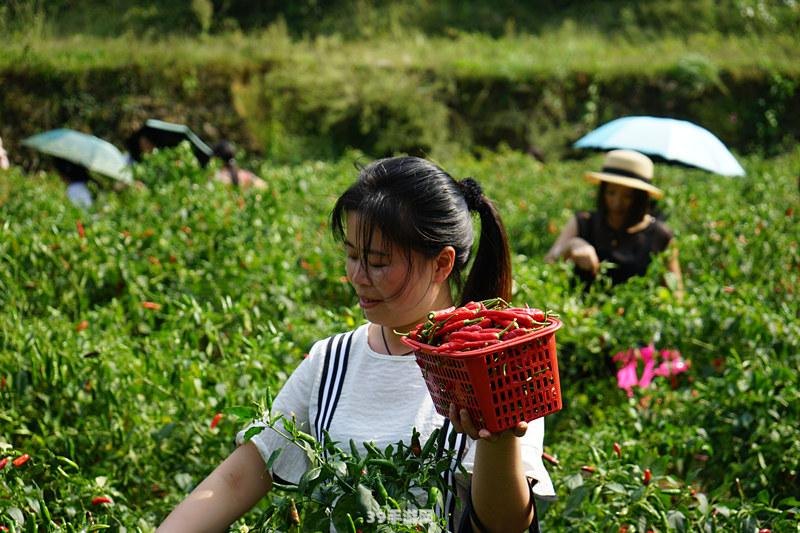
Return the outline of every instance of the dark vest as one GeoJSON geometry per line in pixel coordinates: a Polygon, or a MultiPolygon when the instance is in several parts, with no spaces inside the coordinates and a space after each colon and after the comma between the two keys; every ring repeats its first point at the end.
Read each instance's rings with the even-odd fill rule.
{"type": "MultiPolygon", "coordinates": [[[[578,235],[595,247],[599,261],[613,262],[617,268],[610,269],[608,273],[614,285],[621,283],[633,276],[644,275],[654,255],[666,249],[673,236],[671,231],[661,222],[655,219],[644,229],[635,233],[628,233],[625,229],[613,230],[597,212],[576,212],[576,217],[578,225],[578,235]]],[[[589,272],[576,268],[578,274],[586,283],[591,283],[593,276],[589,272]]]]}

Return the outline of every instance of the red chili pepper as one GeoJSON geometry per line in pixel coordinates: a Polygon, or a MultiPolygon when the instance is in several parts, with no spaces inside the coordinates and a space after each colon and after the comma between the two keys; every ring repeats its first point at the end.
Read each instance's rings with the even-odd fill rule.
{"type": "Polygon", "coordinates": [[[551,463],[551,464],[558,465],[560,464],[558,460],[553,456],[549,454],[543,452],[542,454],[542,458],[547,461],[551,463]]]}
{"type": "Polygon", "coordinates": [[[76,332],[80,332],[85,330],[89,327],[89,323],[87,320],[83,320],[76,324],[75,329],[76,332]]]}
{"type": "Polygon", "coordinates": [[[500,339],[497,332],[467,331],[460,330],[454,332],[449,335],[449,342],[460,341],[470,342],[473,341],[487,341],[500,339]]]}
{"type": "Polygon", "coordinates": [[[141,304],[143,308],[151,310],[160,310],[162,306],[158,303],[149,301],[143,301],[141,304]]]}
{"type": "Polygon", "coordinates": [[[221,413],[216,413],[212,419],[212,420],[210,424],[210,429],[214,429],[219,423],[222,418],[223,418],[223,414],[221,413]]]}
{"type": "Polygon", "coordinates": [[[111,498],[107,496],[96,496],[98,497],[94,497],[91,501],[92,505],[97,505],[112,504],[113,502],[111,498]]]}
{"type": "Polygon", "coordinates": [[[450,307],[450,308],[434,312],[432,312],[427,315],[427,319],[430,321],[435,322],[448,318],[457,311],[467,309],[465,308],[458,308],[450,307]]]}
{"type": "Polygon", "coordinates": [[[292,498],[290,501],[289,518],[291,523],[295,525],[299,525],[301,521],[300,520],[300,516],[298,511],[296,507],[295,500],[292,498]]]}
{"type": "Polygon", "coordinates": [[[4,469],[7,464],[8,464],[10,458],[6,457],[2,459],[0,459],[0,470],[4,469]]]}
{"type": "Polygon", "coordinates": [[[500,342],[499,338],[493,340],[471,341],[456,340],[458,341],[447,342],[435,348],[437,352],[447,352],[449,353],[466,351],[483,348],[500,342]]]}
{"type": "Polygon", "coordinates": [[[470,318],[464,318],[450,322],[433,332],[432,340],[434,340],[438,337],[439,338],[444,338],[445,335],[451,332],[462,328],[465,326],[470,325],[474,323],[480,322],[480,319],[476,319],[474,316],[470,318]]]}
{"type": "Polygon", "coordinates": [[[412,435],[411,446],[410,446],[412,454],[416,457],[420,457],[422,450],[421,443],[418,435],[412,435]]]}
{"type": "Polygon", "coordinates": [[[22,466],[29,461],[30,457],[30,455],[26,453],[13,460],[12,463],[13,466],[18,468],[22,466]]]}
{"type": "Polygon", "coordinates": [[[618,457],[619,458],[621,458],[621,447],[619,443],[615,442],[614,441],[613,448],[614,451],[618,457]]]}
{"type": "Polygon", "coordinates": [[[545,312],[539,309],[535,308],[525,308],[524,311],[536,321],[539,322],[546,322],[546,316],[545,312]]]}
{"type": "Polygon", "coordinates": [[[510,310],[487,310],[478,312],[478,316],[483,316],[499,322],[500,321],[510,321],[515,320],[520,327],[533,327],[534,325],[533,319],[527,314],[510,310]]]}
{"type": "Polygon", "coordinates": [[[581,467],[581,469],[582,471],[587,473],[592,474],[596,471],[596,467],[592,466],[585,465],[581,467]]]}
{"type": "Polygon", "coordinates": [[[78,234],[81,239],[85,238],[85,230],[83,225],[81,221],[77,219],[76,223],[76,226],[78,234]]]}
{"type": "Polygon", "coordinates": [[[509,340],[529,334],[532,330],[528,328],[518,328],[509,331],[503,335],[503,340],[505,341],[509,340]]]}
{"type": "Polygon", "coordinates": [[[652,476],[651,471],[649,468],[644,470],[643,476],[643,480],[642,480],[644,485],[649,485],[652,476]]]}

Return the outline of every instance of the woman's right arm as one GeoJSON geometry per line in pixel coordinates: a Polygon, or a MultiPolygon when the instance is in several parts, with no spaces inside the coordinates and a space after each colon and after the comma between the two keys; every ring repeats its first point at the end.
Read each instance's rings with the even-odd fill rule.
{"type": "Polygon", "coordinates": [[[272,479],[258,450],[253,443],[247,442],[236,449],[175,508],[156,531],[161,533],[176,532],[214,532],[225,531],[229,525],[239,518],[256,504],[272,487],[272,479]]]}
{"type": "Polygon", "coordinates": [[[578,228],[577,219],[573,216],[564,227],[556,241],[547,253],[545,257],[545,262],[552,263],[559,259],[565,258],[569,254],[571,241],[578,236],[578,228]]]}
{"type": "Polygon", "coordinates": [[[572,217],[563,229],[557,240],[545,256],[545,262],[551,263],[559,259],[565,259],[573,262],[580,268],[595,274],[599,271],[599,260],[595,248],[589,242],[578,236],[578,225],[576,217],[572,217]]]}

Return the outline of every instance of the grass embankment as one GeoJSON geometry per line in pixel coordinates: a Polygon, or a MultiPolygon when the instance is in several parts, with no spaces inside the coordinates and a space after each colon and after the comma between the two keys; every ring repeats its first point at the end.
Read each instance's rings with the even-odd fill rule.
{"type": "MultiPolygon", "coordinates": [[[[241,195],[205,181],[209,177],[185,156],[176,165],[166,152],[144,166],[141,177],[151,188],[100,196],[96,210],[85,214],[68,206],[57,178],[4,172],[0,183],[0,342],[0,446],[3,456],[31,455],[27,464],[0,470],[0,523],[12,524],[20,517],[47,530],[64,523],[75,529],[106,525],[147,531],[230,450],[232,436],[242,423],[227,415],[211,430],[214,415],[233,405],[249,405],[280,385],[314,340],[360,322],[349,287],[342,280],[342,254],[326,233],[326,207],[352,178],[354,153],[337,161],[289,165],[263,164],[257,170],[271,185],[268,193],[241,195]],[[114,504],[92,504],[95,496],[111,496],[114,504]]],[[[800,268],[796,171],[800,152],[775,159],[745,158],[746,179],[723,178],[685,169],[657,167],[659,183],[669,192],[663,206],[679,241],[687,297],[680,302],[660,282],[665,267],[659,260],[647,275],[607,293],[601,290],[585,294],[571,285],[569,268],[543,264],[541,258],[572,209],[591,206],[591,189],[577,177],[601,161],[541,164],[518,152],[461,155],[441,161],[457,176],[477,176],[505,216],[515,255],[515,302],[556,309],[566,323],[558,337],[565,410],[548,418],[545,447],[561,464],[549,466],[561,499],[542,513],[547,530],[689,530],[752,531],[758,527],[794,532],[800,503],[796,498],[800,405],[796,370],[800,364],[800,309],[796,293],[800,268]],[[674,383],[660,378],[630,399],[617,387],[607,359],[619,350],[653,339],[658,347],[679,349],[693,366],[674,383]],[[652,481],[643,484],[644,469],[651,469],[652,481]]],[[[303,514],[316,509],[308,494],[293,494],[303,514]]],[[[287,515],[279,514],[270,519],[288,529],[287,515]]],[[[266,503],[244,521],[255,524],[266,503]]]]}
{"type": "Polygon", "coordinates": [[[761,35],[690,34],[641,40],[600,33],[567,22],[556,30],[536,36],[513,33],[499,38],[459,33],[449,37],[409,33],[355,42],[332,36],[296,40],[280,23],[261,33],[208,36],[197,39],[174,37],[159,41],[74,37],[39,40],[25,38],[6,43],[0,52],[0,76],[4,89],[0,104],[5,121],[0,132],[19,161],[30,155],[17,150],[19,139],[40,130],[64,125],[93,132],[118,144],[149,115],[187,123],[211,140],[229,136],[248,148],[280,160],[300,161],[308,157],[338,157],[350,146],[378,155],[400,150],[446,155],[466,148],[504,144],[523,150],[539,150],[552,159],[564,155],[570,142],[600,123],[624,114],[655,114],[696,120],[740,151],[780,152],[800,135],[800,71],[795,56],[797,37],[783,34],[761,35]]]}

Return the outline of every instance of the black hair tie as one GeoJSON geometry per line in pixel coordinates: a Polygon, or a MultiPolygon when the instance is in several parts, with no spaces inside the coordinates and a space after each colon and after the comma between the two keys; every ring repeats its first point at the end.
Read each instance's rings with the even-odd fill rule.
{"type": "Polygon", "coordinates": [[[477,211],[483,203],[483,191],[481,187],[475,179],[469,177],[457,182],[465,199],[468,209],[472,211],[477,211]]]}

